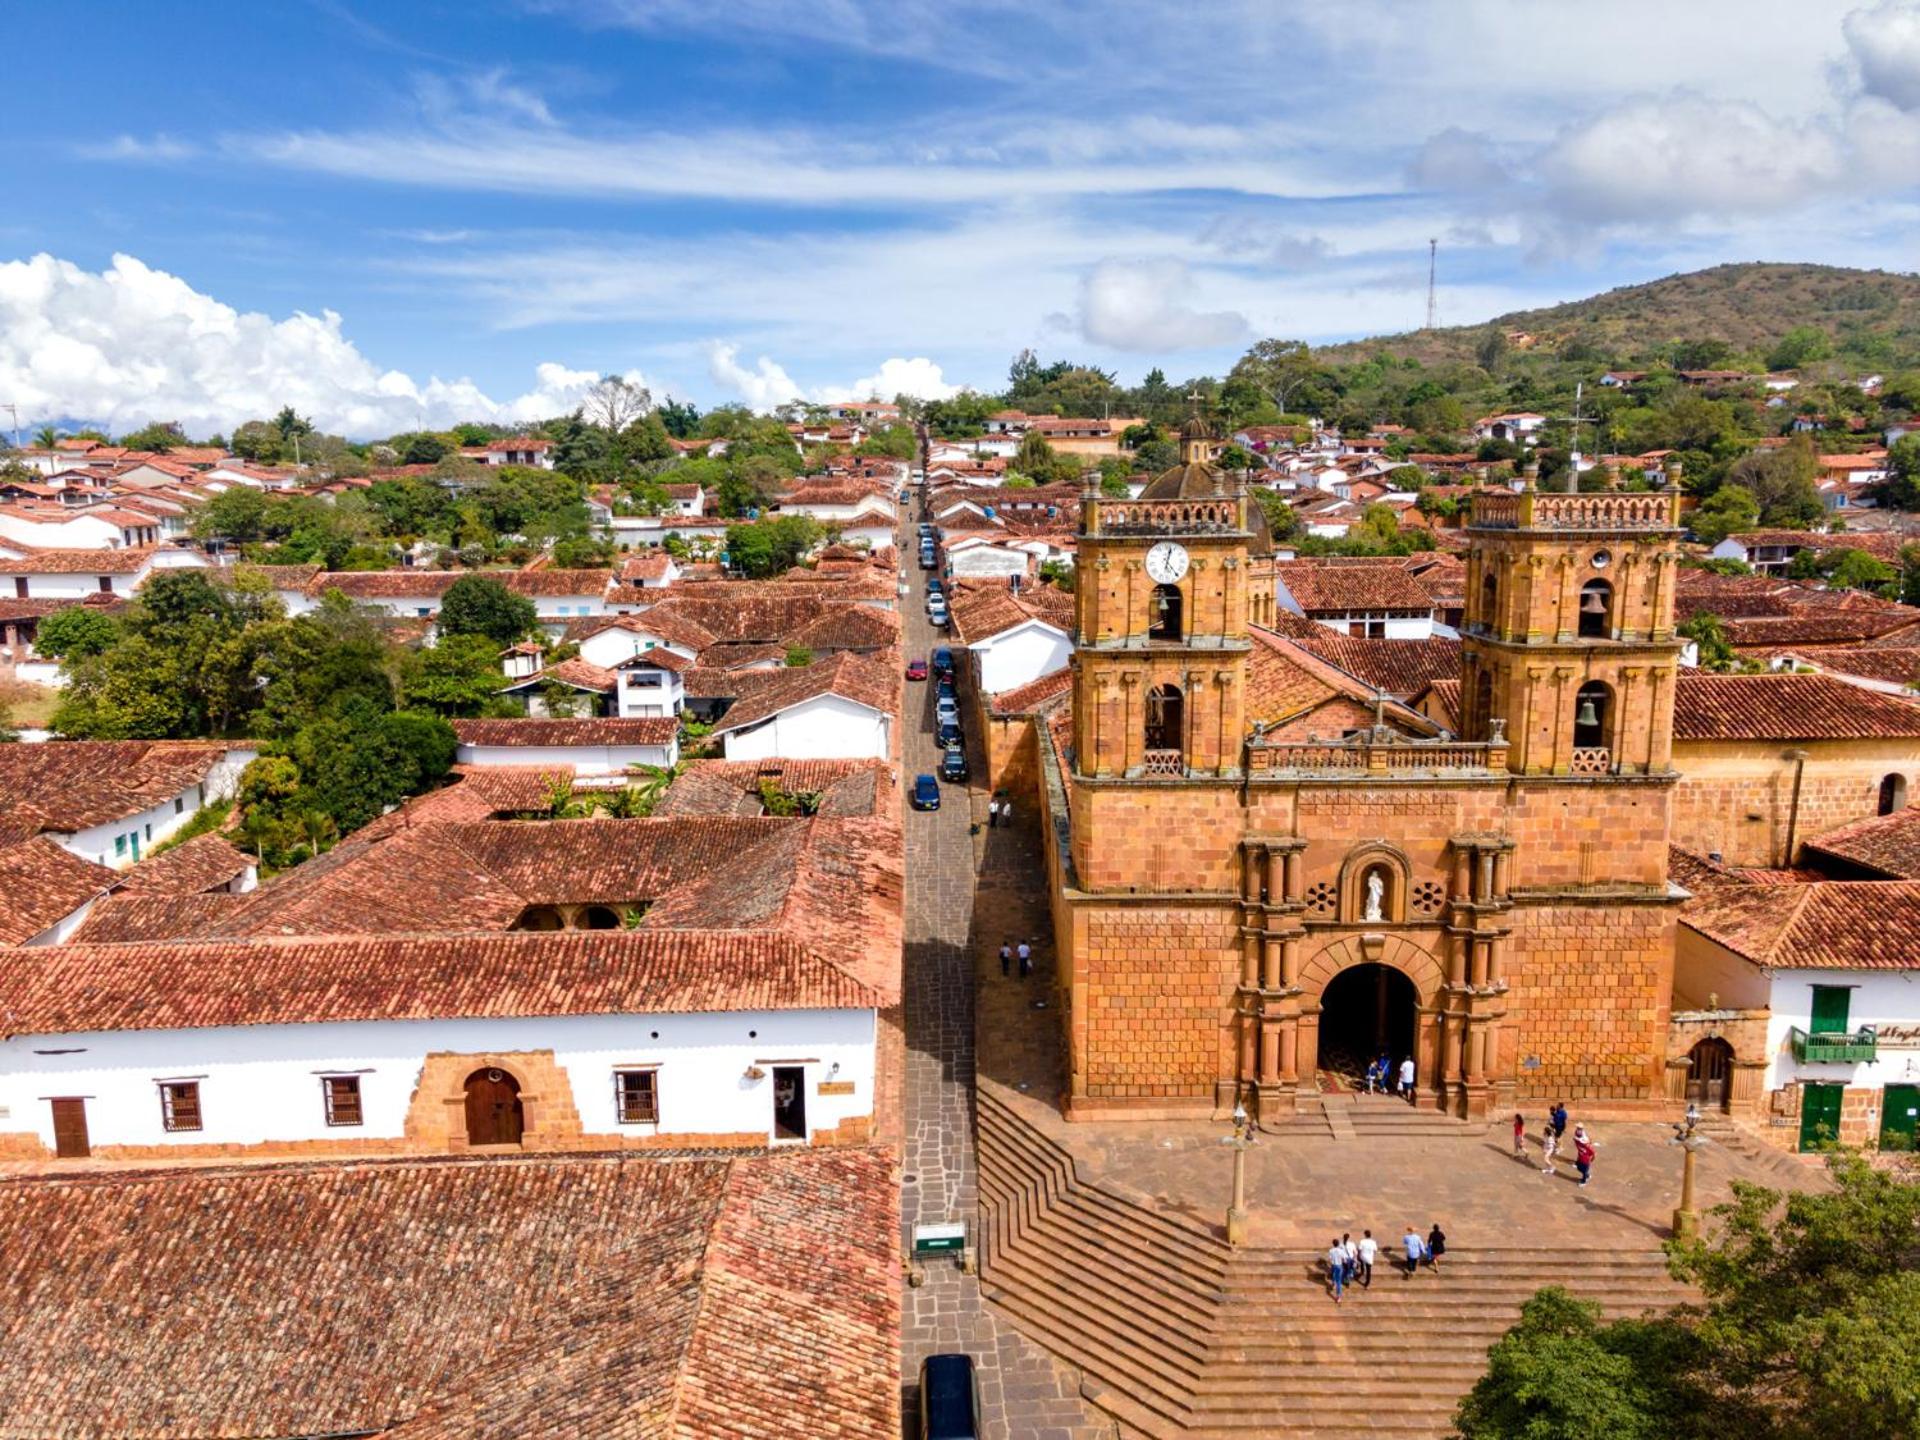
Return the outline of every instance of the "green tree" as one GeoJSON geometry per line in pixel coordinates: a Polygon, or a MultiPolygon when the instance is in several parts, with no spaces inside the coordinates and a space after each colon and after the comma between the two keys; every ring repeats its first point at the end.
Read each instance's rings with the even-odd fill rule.
{"type": "Polygon", "coordinates": [[[252,462],[270,464],[281,460],[283,453],[290,453],[290,447],[283,447],[281,434],[277,427],[266,421],[248,421],[235,428],[228,446],[235,455],[252,462]]]}
{"type": "Polygon", "coordinates": [[[537,624],[537,612],[532,600],[509,590],[498,580],[486,575],[464,575],[450,585],[442,598],[437,623],[438,632],[443,638],[453,636],[481,636],[492,642],[496,649],[512,644],[528,633],[537,624]]]}
{"type": "Polygon", "coordinates": [[[1454,1421],[1462,1440],[1672,1440],[1689,1431],[1688,1410],[1696,1395],[1679,1377],[1697,1349],[1685,1333],[1642,1322],[1624,1321],[1601,1325],[1599,1305],[1576,1299],[1561,1287],[1546,1287],[1525,1303],[1520,1320],[1490,1350],[1488,1372],[1461,1403],[1454,1421]]]}
{"type": "Polygon", "coordinates": [[[1920,433],[1912,433],[1902,437],[1888,449],[1887,479],[1879,488],[1884,503],[1894,508],[1910,511],[1920,509],[1920,433]]]}
{"type": "Polygon", "coordinates": [[[223,539],[239,545],[259,540],[265,532],[268,510],[271,503],[266,493],[249,485],[233,484],[195,511],[190,522],[190,531],[197,540],[223,539]]]}
{"type": "Polygon", "coordinates": [[[154,422],[124,435],[119,442],[125,448],[133,450],[164,452],[189,443],[177,422],[154,422]]]}
{"type": "Polygon", "coordinates": [[[60,659],[82,659],[101,654],[112,646],[119,637],[120,627],[112,618],[98,610],[82,605],[74,605],[54,612],[40,621],[35,634],[35,648],[38,653],[60,659]]]}
{"type": "Polygon", "coordinates": [[[1689,517],[1689,527],[1695,539],[1709,546],[1717,544],[1731,534],[1752,529],[1757,525],[1760,513],[1759,503],[1751,491],[1738,484],[1728,484],[1721,487],[1699,504],[1689,517]]]}
{"type": "Polygon", "coordinates": [[[1759,669],[1758,664],[1739,655],[1730,643],[1724,621],[1717,615],[1710,612],[1699,612],[1677,627],[1677,634],[1696,643],[1699,668],[1718,673],[1744,672],[1759,669]]]}
{"type": "Polygon", "coordinates": [[[823,532],[819,524],[806,515],[791,514],[774,516],[729,528],[726,539],[726,551],[730,564],[750,578],[763,579],[779,574],[797,564],[821,539],[823,532]]]}
{"type": "Polygon", "coordinates": [[[1795,370],[1828,357],[1832,352],[1832,343],[1826,332],[1817,326],[1801,325],[1786,332],[1768,353],[1767,363],[1769,370],[1780,371],[1795,370]]]}
{"type": "Polygon", "coordinates": [[[407,706],[448,717],[474,717],[502,708],[499,693],[506,681],[499,666],[498,644],[484,633],[443,633],[438,643],[413,653],[405,667],[400,688],[407,706]]]}
{"type": "Polygon", "coordinates": [[[1287,412],[1289,399],[1304,385],[1316,378],[1321,368],[1314,359],[1310,348],[1304,341],[1268,339],[1255,343],[1234,366],[1231,375],[1251,381],[1270,397],[1280,412],[1287,412]]]}
{"type": "Polygon", "coordinates": [[[1838,557],[1831,570],[1827,572],[1828,583],[1837,588],[1857,589],[1883,593],[1899,579],[1899,572],[1892,566],[1861,550],[1846,548],[1837,552],[1838,557]]]}
{"type": "Polygon", "coordinates": [[[814,652],[808,647],[801,645],[788,646],[783,660],[787,667],[798,668],[812,665],[815,659],[814,652]]]}

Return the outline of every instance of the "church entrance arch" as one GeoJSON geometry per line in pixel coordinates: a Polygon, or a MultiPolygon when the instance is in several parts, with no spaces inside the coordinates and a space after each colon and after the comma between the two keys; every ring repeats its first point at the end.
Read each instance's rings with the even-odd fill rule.
{"type": "Polygon", "coordinates": [[[1367,962],[1343,970],[1328,984],[1322,998],[1319,1034],[1319,1067],[1351,1084],[1362,1084],[1367,1064],[1384,1053],[1395,1075],[1402,1060],[1416,1052],[1418,995],[1413,982],[1399,970],[1386,964],[1367,962]]]}

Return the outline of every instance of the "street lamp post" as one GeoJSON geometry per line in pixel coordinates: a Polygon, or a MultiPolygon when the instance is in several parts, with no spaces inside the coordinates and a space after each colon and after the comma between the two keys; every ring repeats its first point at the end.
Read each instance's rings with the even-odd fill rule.
{"type": "Polygon", "coordinates": [[[1245,1243],[1247,1236],[1247,1216],[1245,1198],[1245,1173],[1246,1151],[1255,1141],[1244,1105],[1237,1104],[1232,1116],[1234,1134],[1221,1142],[1234,1150],[1231,1200],[1227,1215],[1227,1238],[1229,1245],[1237,1246],[1245,1243]]]}
{"type": "Polygon", "coordinates": [[[1680,1203],[1673,1215],[1673,1232],[1676,1240],[1692,1240],[1697,1234],[1699,1218],[1695,1205],[1695,1153],[1708,1142],[1706,1137],[1697,1135],[1696,1128],[1701,1117],[1697,1104],[1689,1103],[1682,1123],[1675,1125],[1673,1142],[1683,1149],[1683,1171],[1680,1203]]]}

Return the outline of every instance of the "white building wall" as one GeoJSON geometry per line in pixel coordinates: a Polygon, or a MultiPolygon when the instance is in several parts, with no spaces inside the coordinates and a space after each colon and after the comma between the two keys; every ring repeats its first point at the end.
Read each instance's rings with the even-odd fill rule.
{"type": "Polygon", "coordinates": [[[53,1147],[50,1096],[85,1096],[90,1144],[96,1147],[191,1145],[400,1138],[426,1055],[551,1051],[567,1079],[587,1134],[773,1134],[772,1065],[805,1060],[808,1133],[873,1113],[875,1020],[872,1010],[795,1010],[653,1015],[347,1022],[7,1037],[0,1045],[0,1131],[29,1132],[53,1147]],[[658,1066],[658,1125],[621,1125],[616,1121],[614,1069],[658,1066]],[[172,1132],[163,1129],[158,1081],[196,1079],[204,1124],[200,1131],[172,1132]],[[327,1126],[321,1077],[357,1073],[365,1123],[356,1127],[327,1126]],[[819,1095],[818,1085],[826,1080],[852,1083],[851,1095],[819,1095]],[[745,1075],[754,1065],[767,1073],[757,1081],[745,1075]]]}
{"type": "Polygon", "coordinates": [[[677,738],[666,745],[491,746],[462,743],[457,750],[457,763],[479,766],[532,766],[556,770],[569,769],[580,775],[620,773],[633,764],[667,769],[678,761],[677,738]]]}
{"type": "Polygon", "coordinates": [[[977,684],[986,693],[998,693],[1016,688],[1063,668],[1070,662],[1073,641],[1066,634],[1051,626],[1035,621],[969,646],[975,657],[977,684]]]}
{"type": "Polygon", "coordinates": [[[13,598],[17,592],[16,580],[23,576],[27,579],[27,597],[35,599],[69,599],[80,600],[97,593],[103,593],[100,580],[107,579],[113,594],[124,598],[132,595],[150,567],[143,567],[139,572],[102,575],[93,572],[65,573],[35,572],[25,567],[31,562],[12,562],[16,568],[9,569],[6,561],[0,559],[0,597],[13,598]]]}
{"type": "Polygon", "coordinates": [[[729,760],[864,758],[886,759],[890,754],[890,716],[839,696],[825,695],[802,702],[749,729],[727,733],[724,737],[725,758],[729,760]]]}
{"type": "Polygon", "coordinates": [[[1839,1083],[1855,1088],[1879,1088],[1889,1084],[1920,1084],[1920,973],[1919,969],[1894,971],[1844,970],[1779,970],[1772,975],[1768,1037],[1769,1060],[1764,1089],[1771,1090],[1800,1081],[1839,1083]],[[1855,1063],[1801,1063],[1794,1059],[1789,1036],[1792,1028],[1810,1029],[1813,989],[1815,985],[1852,987],[1848,1016],[1848,1030],[1870,1027],[1892,1031],[1877,1044],[1875,1061],[1855,1063]]]}
{"type": "Polygon", "coordinates": [[[1023,552],[1009,550],[987,545],[976,545],[949,550],[947,557],[953,576],[957,578],[1003,578],[1014,575],[1025,575],[1029,568],[1029,556],[1023,552]]]}
{"type": "Polygon", "coordinates": [[[240,773],[259,753],[252,749],[233,749],[213,765],[202,782],[186,786],[178,795],[132,815],[69,834],[55,834],[51,837],[74,854],[116,869],[127,869],[189,822],[203,804],[217,802],[235,793],[240,773]]]}

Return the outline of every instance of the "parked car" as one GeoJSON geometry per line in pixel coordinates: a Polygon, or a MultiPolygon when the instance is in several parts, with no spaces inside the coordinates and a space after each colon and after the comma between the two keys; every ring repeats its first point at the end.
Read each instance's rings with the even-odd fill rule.
{"type": "Polygon", "coordinates": [[[928,677],[929,671],[928,662],[923,658],[914,658],[909,661],[906,670],[906,680],[911,681],[925,681],[928,677]]]}
{"type": "Polygon", "coordinates": [[[920,1435],[925,1440],[977,1440],[980,1435],[977,1382],[972,1358],[966,1354],[947,1353],[928,1356],[922,1361],[919,1380],[920,1435]]]}
{"type": "Polygon", "coordinates": [[[928,613],[929,620],[936,628],[943,629],[949,628],[951,619],[949,612],[943,600],[929,606],[928,613]]]}
{"type": "Polygon", "coordinates": [[[936,559],[931,549],[922,549],[919,559],[919,565],[922,570],[936,568],[936,559]]]}
{"type": "Polygon", "coordinates": [[[938,679],[936,686],[937,698],[950,699],[957,699],[957,691],[952,676],[946,676],[938,679]]]}
{"type": "Polygon", "coordinates": [[[957,699],[950,697],[939,697],[936,701],[936,719],[940,721],[951,720],[957,724],[960,718],[957,699]]]}
{"type": "Polygon", "coordinates": [[[969,778],[969,770],[963,745],[957,743],[948,745],[944,750],[939,771],[941,778],[952,783],[965,783],[969,778]]]}
{"type": "Polygon", "coordinates": [[[951,679],[955,673],[953,650],[946,646],[939,646],[932,651],[932,664],[934,673],[943,678],[951,679]]]}
{"type": "Polygon", "coordinates": [[[941,802],[938,781],[933,774],[922,774],[917,776],[911,794],[911,804],[913,809],[920,811],[939,810],[941,802]]]}
{"type": "Polygon", "coordinates": [[[940,720],[937,725],[935,734],[936,742],[943,746],[963,743],[963,734],[957,719],[950,720],[940,720]]]}
{"type": "Polygon", "coordinates": [[[937,577],[930,577],[927,583],[927,587],[929,594],[944,594],[944,585],[941,579],[937,577]]]}

